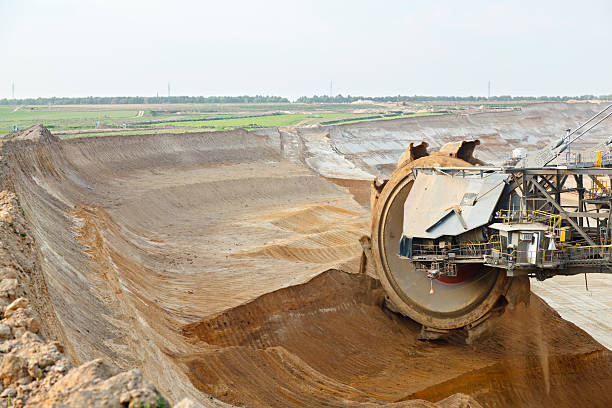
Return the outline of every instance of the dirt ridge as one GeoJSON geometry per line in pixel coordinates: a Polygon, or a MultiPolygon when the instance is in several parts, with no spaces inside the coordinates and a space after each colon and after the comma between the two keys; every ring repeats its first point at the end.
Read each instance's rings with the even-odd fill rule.
{"type": "Polygon", "coordinates": [[[609,406],[611,397],[598,391],[612,386],[610,376],[600,375],[596,383],[576,373],[611,373],[611,355],[579,328],[563,320],[538,298],[532,298],[532,306],[505,314],[495,335],[478,345],[422,343],[415,341],[418,325],[383,308],[383,294],[374,278],[357,274],[360,246],[348,244],[351,237],[367,229],[368,211],[353,200],[351,194],[298,163],[284,159],[264,137],[255,137],[244,131],[178,135],[126,136],[41,143],[26,141],[3,142],[1,185],[15,192],[26,215],[49,301],[36,306],[56,317],[41,322],[48,335],[65,343],[72,361],[82,362],[97,358],[117,370],[138,368],[171,403],[187,397],[206,403],[212,397],[229,404],[255,406],[428,406],[466,402],[464,397],[451,395],[464,392],[488,406],[528,405],[533,401],[571,407],[578,397],[594,406],[609,406]],[[314,262],[302,251],[320,248],[321,256],[314,262]],[[430,402],[400,401],[420,394],[430,402]],[[336,233],[324,235],[334,225],[338,225],[336,233]]]}

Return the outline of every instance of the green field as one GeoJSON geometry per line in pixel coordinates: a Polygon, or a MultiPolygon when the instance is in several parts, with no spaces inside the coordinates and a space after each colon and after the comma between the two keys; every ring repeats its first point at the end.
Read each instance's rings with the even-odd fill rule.
{"type": "MultiPolygon", "coordinates": [[[[209,104],[124,105],[10,106],[0,106],[0,134],[11,133],[15,125],[20,129],[40,123],[46,126],[55,134],[62,138],[153,133],[176,133],[209,130],[228,130],[238,128],[252,129],[256,128],[325,125],[341,125],[364,121],[375,121],[433,115],[474,109],[474,105],[444,104],[438,102],[434,104],[425,104],[331,103],[315,104],[293,103],[209,104]]],[[[490,110],[498,109],[500,104],[491,104],[490,110]]]]}
{"type": "Polygon", "coordinates": [[[445,113],[439,112],[421,112],[417,113],[401,115],[387,116],[379,118],[375,118],[353,119],[348,119],[342,122],[334,123],[336,125],[340,125],[354,123],[358,122],[375,121],[382,121],[387,120],[407,118],[427,116],[440,115],[445,113]]]}
{"type": "Polygon", "coordinates": [[[213,119],[204,119],[195,121],[175,122],[164,122],[152,126],[197,127],[204,127],[225,130],[235,128],[279,127],[283,127],[294,126],[300,123],[307,124],[311,124],[318,123],[326,119],[343,117],[356,118],[365,114],[324,113],[316,114],[294,113],[290,114],[276,114],[264,116],[254,116],[243,118],[213,119]]]}
{"type": "Polygon", "coordinates": [[[357,109],[364,109],[358,105],[337,104],[309,105],[305,104],[205,104],[200,105],[161,105],[129,106],[125,105],[67,106],[50,106],[20,107],[17,111],[15,106],[0,106],[0,133],[10,133],[15,125],[20,129],[36,124],[41,123],[62,137],[69,137],[63,133],[77,131],[82,132],[95,129],[106,129],[110,130],[127,129],[121,133],[130,133],[128,129],[138,129],[140,134],[146,128],[156,129],[160,127],[171,128],[194,128],[222,130],[237,128],[276,127],[316,124],[325,120],[340,118],[356,119],[365,114],[351,112],[357,109]]]}
{"type": "Polygon", "coordinates": [[[23,108],[13,113],[14,107],[3,107],[0,107],[0,132],[5,131],[11,131],[15,124],[21,129],[36,124],[42,123],[53,131],[60,129],[65,130],[95,128],[98,122],[106,124],[113,123],[120,123],[125,121],[129,121],[137,115],[138,111],[130,110],[62,110],[43,108],[31,109],[23,108]]]}

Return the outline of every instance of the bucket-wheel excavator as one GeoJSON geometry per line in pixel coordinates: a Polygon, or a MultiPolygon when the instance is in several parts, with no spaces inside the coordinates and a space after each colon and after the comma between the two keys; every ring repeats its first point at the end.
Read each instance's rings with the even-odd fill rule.
{"type": "Polygon", "coordinates": [[[612,137],[589,151],[570,151],[570,145],[612,114],[610,105],[573,131],[536,153],[518,158],[518,162],[501,166],[490,166],[473,157],[473,153],[479,142],[475,140],[446,144],[438,152],[428,153],[426,143],[410,144],[389,180],[372,182],[371,201],[372,213],[371,236],[362,238],[364,252],[361,266],[372,265],[387,294],[386,303],[390,309],[409,317],[422,325],[421,339],[437,339],[459,331],[464,332],[468,343],[488,332],[494,321],[505,309],[529,300],[529,276],[542,280],[557,275],[612,272],[612,193],[609,186],[612,175],[612,137]]]}

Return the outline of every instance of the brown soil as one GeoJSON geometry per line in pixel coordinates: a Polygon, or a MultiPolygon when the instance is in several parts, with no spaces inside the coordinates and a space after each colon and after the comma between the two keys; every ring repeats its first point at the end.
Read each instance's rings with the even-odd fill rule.
{"type": "Polygon", "coordinates": [[[370,206],[370,202],[371,180],[346,179],[325,177],[330,181],[339,186],[346,188],[351,195],[352,195],[354,200],[364,207],[369,208],[370,206]]]}
{"type": "Polygon", "coordinates": [[[537,297],[532,297],[532,304],[504,315],[495,334],[487,340],[470,347],[455,339],[439,343],[420,342],[415,339],[420,327],[410,320],[398,316],[382,308],[384,295],[377,281],[365,276],[329,270],[305,284],[279,290],[228,311],[185,326],[183,332],[193,344],[203,348],[200,354],[180,357],[188,369],[191,380],[202,390],[237,405],[260,406],[336,406],[396,402],[415,398],[437,401],[459,392],[470,394],[485,406],[545,406],[572,407],[588,401],[589,406],[607,406],[612,400],[606,389],[612,385],[612,354],[570,323],[563,320],[537,297]]]}
{"type": "Polygon", "coordinates": [[[299,164],[282,158],[266,139],[243,131],[176,135],[121,136],[63,141],[51,140],[5,142],[2,147],[3,171],[0,182],[17,193],[31,228],[40,265],[32,286],[45,288],[46,301],[39,302],[45,333],[64,342],[70,357],[77,363],[99,357],[120,368],[139,368],[171,402],[187,396],[204,401],[212,395],[224,401],[259,406],[353,406],[359,404],[378,405],[415,398],[437,401],[458,392],[467,392],[486,406],[573,406],[588,403],[592,406],[611,406],[611,355],[579,328],[563,320],[535,297],[530,308],[504,314],[499,330],[486,341],[470,347],[454,340],[448,343],[419,343],[415,339],[419,326],[382,308],[382,293],[376,280],[355,273],[361,250],[356,240],[369,230],[369,213],[344,189],[299,164]]]}

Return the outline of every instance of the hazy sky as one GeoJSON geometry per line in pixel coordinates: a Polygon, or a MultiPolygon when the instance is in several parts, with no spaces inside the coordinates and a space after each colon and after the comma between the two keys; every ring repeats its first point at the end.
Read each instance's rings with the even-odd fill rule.
{"type": "Polygon", "coordinates": [[[329,93],[329,82],[333,79],[333,93],[357,95],[487,95],[487,81],[492,81],[492,95],[541,95],[612,94],[612,4],[611,0],[501,1],[372,1],[321,1],[261,0],[257,1],[107,0],[0,0],[0,98],[11,97],[11,82],[15,82],[15,97],[60,96],[167,95],[167,82],[171,82],[171,95],[217,95],[268,94],[290,97],[329,93]]]}

